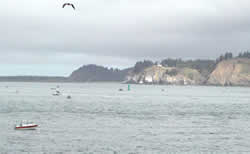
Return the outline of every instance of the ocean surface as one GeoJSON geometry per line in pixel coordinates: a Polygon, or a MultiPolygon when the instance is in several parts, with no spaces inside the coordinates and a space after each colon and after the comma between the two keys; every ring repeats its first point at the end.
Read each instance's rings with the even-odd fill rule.
{"type": "Polygon", "coordinates": [[[147,154],[188,153],[192,154],[199,153],[219,154],[228,153],[233,153],[237,154],[246,153],[250,153],[250,88],[236,87],[216,87],[194,86],[173,86],[139,85],[131,85],[131,90],[127,92],[127,85],[115,83],[12,83],[0,82],[0,153],[40,153],[44,154],[51,153],[117,154],[147,154]],[[22,120],[31,120],[40,126],[35,130],[15,130],[14,125],[22,120]],[[56,91],[50,88],[57,87],[62,94],[61,96],[51,96],[56,91]],[[70,100],[66,98],[69,94],[72,98],[70,100]],[[121,87],[125,91],[118,91],[121,87]]]}

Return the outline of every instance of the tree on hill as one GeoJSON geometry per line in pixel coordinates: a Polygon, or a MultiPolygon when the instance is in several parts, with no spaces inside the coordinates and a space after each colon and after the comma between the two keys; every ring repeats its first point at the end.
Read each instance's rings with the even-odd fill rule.
{"type": "Polygon", "coordinates": [[[231,52],[227,52],[223,55],[220,55],[220,57],[216,59],[216,64],[224,60],[228,60],[233,58],[233,54],[231,52]]]}
{"type": "Polygon", "coordinates": [[[133,70],[134,73],[138,73],[145,69],[146,68],[150,67],[151,66],[155,64],[151,61],[149,60],[145,60],[143,61],[136,62],[136,63],[133,70]]]}
{"type": "Polygon", "coordinates": [[[238,57],[241,58],[250,58],[250,52],[246,51],[247,52],[239,53],[238,57]]]}
{"type": "Polygon", "coordinates": [[[167,67],[176,67],[177,63],[177,61],[179,60],[175,59],[167,58],[169,59],[165,59],[161,61],[161,65],[167,67]]]}
{"type": "Polygon", "coordinates": [[[74,71],[69,77],[71,81],[83,82],[90,81],[123,81],[125,78],[129,70],[129,69],[122,70],[111,68],[110,69],[105,67],[92,64],[90,65],[85,65],[74,71]]]}
{"type": "Polygon", "coordinates": [[[166,59],[165,59],[161,61],[161,65],[167,67],[175,67],[182,68],[186,67],[198,70],[201,74],[206,75],[210,73],[213,69],[215,64],[215,61],[213,60],[200,60],[202,59],[194,60],[187,60],[185,61],[181,59],[174,59],[168,58],[166,59]]]}

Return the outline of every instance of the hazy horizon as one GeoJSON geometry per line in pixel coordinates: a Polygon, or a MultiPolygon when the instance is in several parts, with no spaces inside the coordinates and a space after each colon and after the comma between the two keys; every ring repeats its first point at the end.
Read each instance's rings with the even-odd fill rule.
{"type": "Polygon", "coordinates": [[[135,62],[147,59],[156,61],[166,58],[201,59],[214,59],[226,52],[232,52],[235,56],[240,52],[249,50],[250,30],[249,26],[250,22],[250,12],[249,7],[250,1],[244,0],[235,1],[233,0],[191,0],[187,1],[183,0],[170,1],[162,0],[155,1],[151,0],[146,0],[142,1],[138,0],[87,0],[83,1],[71,0],[67,1],[63,0],[58,1],[40,0],[35,1],[29,0],[18,1],[14,0],[12,1],[3,1],[0,7],[0,23],[2,27],[0,30],[1,35],[0,40],[0,50],[4,56],[0,58],[1,69],[0,76],[29,75],[56,76],[67,76],[74,70],[83,65],[90,64],[95,64],[107,67],[113,67],[122,69],[133,66],[135,62]],[[63,2],[72,2],[76,8],[75,12],[71,7],[62,8],[63,2]]]}

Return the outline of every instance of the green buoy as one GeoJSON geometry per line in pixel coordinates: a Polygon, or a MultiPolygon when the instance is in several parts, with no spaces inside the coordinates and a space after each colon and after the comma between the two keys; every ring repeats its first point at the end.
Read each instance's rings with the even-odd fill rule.
{"type": "Polygon", "coordinates": [[[130,85],[128,83],[128,91],[130,91],[130,85]]]}

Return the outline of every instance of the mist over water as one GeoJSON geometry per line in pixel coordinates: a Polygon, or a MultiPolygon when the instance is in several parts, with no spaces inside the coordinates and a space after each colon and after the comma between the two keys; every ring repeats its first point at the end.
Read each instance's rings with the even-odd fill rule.
{"type": "Polygon", "coordinates": [[[58,152],[67,153],[130,154],[128,153],[145,154],[186,153],[250,153],[250,88],[236,87],[171,86],[137,85],[131,85],[131,91],[127,91],[127,85],[115,83],[84,83],[80,84],[64,83],[0,83],[0,148],[2,153],[53,153],[58,152]],[[14,130],[14,125],[21,120],[32,120],[40,126],[37,130],[29,131],[21,131],[14,130]],[[52,96],[54,89],[57,85],[62,95],[60,96],[52,96]],[[72,96],[72,99],[66,99],[68,95],[72,96]],[[118,91],[121,87],[125,91],[118,91]]]}

